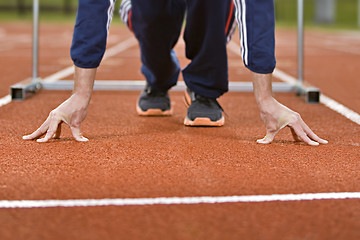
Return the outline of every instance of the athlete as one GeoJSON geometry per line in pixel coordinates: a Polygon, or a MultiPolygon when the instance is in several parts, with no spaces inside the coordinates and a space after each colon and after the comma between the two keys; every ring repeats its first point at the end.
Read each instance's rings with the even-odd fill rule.
{"type": "MultiPolygon", "coordinates": [[[[236,7],[236,15],[239,25],[243,59],[246,67],[251,70],[255,97],[267,131],[266,136],[257,143],[271,143],[279,130],[286,126],[291,128],[294,138],[301,140],[310,145],[324,144],[328,142],[320,138],[304,123],[299,114],[282,105],[273,98],[271,89],[272,73],[275,67],[274,46],[274,1],[260,0],[234,0],[236,7]]],[[[59,138],[61,130],[61,123],[65,122],[71,129],[74,138],[78,141],[89,141],[81,135],[80,126],[86,115],[89,102],[92,94],[92,90],[97,68],[104,53],[108,28],[111,20],[113,5],[111,1],[106,5],[95,3],[84,0],[79,0],[78,12],[71,51],[72,58],[75,66],[75,81],[73,95],[50,113],[45,122],[33,133],[22,138],[25,139],[35,139],[39,142],[46,142],[53,138],[59,138]],[[94,27],[99,24],[103,26],[101,31],[94,27]],[[39,137],[45,134],[43,138],[39,137]]],[[[190,92],[198,91],[203,85],[186,83],[193,87],[190,92]]],[[[175,74],[178,70],[175,58],[170,58],[175,74]]],[[[207,4],[203,4],[203,11],[217,14],[206,7],[209,0],[205,0],[207,4]]],[[[215,88],[211,97],[203,96],[212,100],[220,92],[215,88]]],[[[197,70],[191,69],[191,64],[183,71],[184,77],[188,69],[190,73],[197,70]]],[[[205,34],[204,38],[198,39],[201,43],[210,41],[205,34]]],[[[217,86],[221,91],[227,91],[227,86],[217,86]]],[[[223,56],[217,60],[220,64],[224,64],[223,56]]],[[[193,56],[193,52],[187,49],[187,55],[193,56]]],[[[196,2],[201,3],[201,1],[190,0],[196,7],[196,2]]],[[[146,6],[152,1],[144,1],[146,6]]],[[[225,44],[221,43],[217,47],[221,48],[225,44]]],[[[154,44],[153,48],[162,47],[154,44]]],[[[191,21],[191,16],[186,19],[191,21]]],[[[222,32],[223,39],[225,34],[222,32]]],[[[200,48],[204,51],[209,50],[200,48]]]]}

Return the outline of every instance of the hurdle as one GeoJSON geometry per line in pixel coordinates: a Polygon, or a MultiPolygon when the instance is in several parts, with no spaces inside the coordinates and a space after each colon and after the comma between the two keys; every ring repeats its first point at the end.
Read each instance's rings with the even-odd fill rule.
{"type": "Polygon", "coordinates": [[[38,76],[38,52],[39,22],[39,0],[33,0],[33,16],[32,49],[32,77],[29,78],[23,81],[13,85],[10,88],[10,95],[12,100],[23,100],[29,97],[40,90],[42,86],[41,80],[38,76]]]}
{"type": "MultiPolygon", "coordinates": [[[[38,75],[38,54],[39,48],[38,44],[39,32],[39,0],[33,0],[33,30],[32,59],[32,77],[11,86],[10,90],[11,100],[23,100],[35,94],[42,89],[47,90],[73,90],[74,80],[69,80],[54,79],[51,81],[43,81],[38,75]]],[[[297,0],[298,20],[298,44],[297,53],[298,57],[297,74],[297,79],[296,83],[280,82],[273,82],[272,85],[273,92],[295,92],[295,95],[302,96],[307,103],[320,103],[320,91],[318,88],[304,84],[303,76],[304,48],[304,39],[303,35],[304,29],[304,6],[304,0],[297,0]]],[[[121,80],[113,80],[109,81],[103,80],[96,80],[94,84],[94,90],[117,90],[121,91],[140,90],[144,88],[146,83],[145,81],[121,80]]],[[[229,91],[238,92],[252,92],[253,90],[252,82],[229,82],[229,91]]],[[[184,82],[179,82],[170,90],[175,91],[182,91],[186,89],[186,86],[184,82]]]]}

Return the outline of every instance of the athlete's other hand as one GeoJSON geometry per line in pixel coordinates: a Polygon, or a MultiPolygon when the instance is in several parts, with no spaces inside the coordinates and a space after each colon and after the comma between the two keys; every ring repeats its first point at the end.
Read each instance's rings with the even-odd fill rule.
{"type": "Polygon", "coordinates": [[[260,115],[265,125],[266,129],[266,136],[262,139],[257,140],[258,144],[259,143],[267,144],[272,142],[275,136],[280,130],[286,126],[290,127],[293,136],[296,141],[299,141],[299,139],[310,145],[326,144],[328,142],[320,138],[312,131],[302,119],[300,115],[281,104],[272,96],[272,74],[261,74],[253,72],[252,75],[252,80],[254,88],[254,93],[257,104],[260,111],[260,115]]]}
{"type": "Polygon", "coordinates": [[[324,144],[328,143],[326,140],[322,139],[315,134],[306,124],[298,113],[293,111],[285,106],[281,104],[273,98],[269,99],[261,103],[260,114],[261,118],[265,124],[266,130],[266,136],[262,139],[257,140],[258,143],[267,144],[272,142],[275,136],[280,130],[286,126],[290,128],[295,141],[303,141],[309,145],[316,146],[320,144],[324,144]]]}

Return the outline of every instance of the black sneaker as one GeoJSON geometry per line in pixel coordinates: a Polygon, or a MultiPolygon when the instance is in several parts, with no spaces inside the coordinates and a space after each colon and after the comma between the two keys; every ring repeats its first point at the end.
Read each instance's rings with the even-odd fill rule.
{"type": "Polygon", "coordinates": [[[140,116],[167,116],[172,115],[173,111],[172,107],[171,109],[170,99],[167,91],[165,92],[158,90],[153,89],[147,84],[144,90],[141,94],[138,100],[136,108],[137,112],[140,116]]]}
{"type": "Polygon", "coordinates": [[[218,103],[216,99],[203,97],[195,93],[188,89],[185,92],[185,103],[189,106],[186,117],[183,123],[187,126],[223,126],[225,121],[223,114],[223,110],[219,103],[218,103]]]}

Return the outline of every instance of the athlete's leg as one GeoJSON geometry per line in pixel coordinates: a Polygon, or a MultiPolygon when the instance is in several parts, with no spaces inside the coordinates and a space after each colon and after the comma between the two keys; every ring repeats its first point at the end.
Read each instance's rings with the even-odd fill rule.
{"type": "Polygon", "coordinates": [[[189,88],[196,93],[204,97],[211,98],[217,98],[228,90],[228,77],[226,45],[226,26],[228,22],[230,9],[232,2],[231,0],[187,0],[187,10],[188,10],[184,35],[184,39],[186,43],[186,56],[192,61],[183,71],[184,80],[189,88]]]}
{"type": "Polygon", "coordinates": [[[274,2],[271,0],[234,0],[236,8],[236,17],[239,24],[239,28],[241,51],[242,56],[245,66],[253,72],[263,74],[272,73],[276,64],[274,51],[275,45],[275,40],[274,33],[275,27],[274,6],[274,2]]]}
{"type": "Polygon", "coordinates": [[[171,87],[175,85],[177,81],[180,68],[179,63],[173,49],[179,37],[183,21],[185,10],[185,0],[153,0],[149,1],[139,0],[132,0],[131,23],[134,33],[139,42],[141,52],[142,72],[145,76],[148,83],[151,87],[159,90],[166,91],[171,87]]]}
{"type": "Polygon", "coordinates": [[[184,123],[187,126],[222,126],[224,123],[223,111],[216,99],[228,90],[228,74],[227,63],[226,44],[233,20],[234,8],[232,0],[187,0],[187,6],[188,12],[184,37],[186,44],[186,56],[192,61],[183,71],[183,76],[188,88],[185,94],[185,99],[189,106],[184,123]]]}

